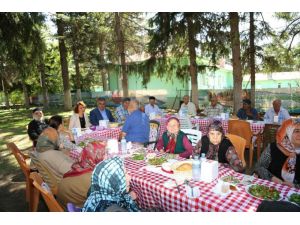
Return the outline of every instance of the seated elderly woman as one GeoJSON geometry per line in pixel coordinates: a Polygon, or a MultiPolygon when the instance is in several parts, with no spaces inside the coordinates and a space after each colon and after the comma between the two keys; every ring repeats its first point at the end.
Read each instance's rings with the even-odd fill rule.
{"type": "Polygon", "coordinates": [[[82,211],[87,212],[101,212],[118,211],[127,212],[125,211],[135,212],[140,211],[139,207],[134,200],[136,198],[136,194],[132,191],[130,191],[130,187],[129,185],[131,177],[126,174],[123,161],[118,157],[114,157],[103,161],[96,166],[93,172],[90,193],[82,209],[82,211]]]}
{"type": "Polygon", "coordinates": [[[237,153],[233,145],[228,138],[225,137],[224,132],[222,126],[222,122],[217,120],[213,120],[209,125],[207,135],[203,136],[200,141],[196,145],[194,150],[194,154],[200,154],[205,153],[207,159],[216,160],[220,163],[224,163],[230,165],[232,169],[238,172],[242,172],[244,170],[242,162],[239,158],[237,153]]]}
{"type": "Polygon", "coordinates": [[[193,149],[191,142],[190,142],[185,134],[181,131],[180,130],[180,124],[179,120],[175,117],[172,117],[168,119],[167,124],[167,131],[164,132],[162,136],[158,141],[157,145],[157,149],[163,152],[175,154],[179,154],[179,156],[185,158],[189,158],[192,153],[193,149]]]}
{"type": "Polygon", "coordinates": [[[300,188],[300,124],[300,120],[295,120],[290,119],[283,122],[282,126],[280,127],[276,136],[276,142],[270,144],[263,152],[259,160],[255,166],[254,173],[259,177],[263,179],[270,180],[276,183],[284,184],[293,187],[300,188]]]}
{"type": "Polygon", "coordinates": [[[51,173],[56,179],[58,182],[58,191],[57,196],[60,202],[65,205],[69,202],[73,203],[77,206],[81,207],[86,199],[88,190],[90,186],[91,173],[97,163],[105,159],[105,143],[90,143],[81,151],[80,158],[76,161],[72,160],[68,155],[68,151],[65,151],[62,147],[61,140],[59,133],[63,128],[62,116],[57,115],[50,118],[49,123],[49,127],[44,130],[38,139],[36,148],[37,158],[43,161],[51,173]]]}

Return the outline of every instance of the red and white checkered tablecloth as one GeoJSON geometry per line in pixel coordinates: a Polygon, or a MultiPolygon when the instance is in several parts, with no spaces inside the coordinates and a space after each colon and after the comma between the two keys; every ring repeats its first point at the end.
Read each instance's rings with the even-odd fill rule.
{"type": "MultiPolygon", "coordinates": [[[[192,118],[191,121],[193,125],[199,125],[199,129],[202,133],[202,135],[206,135],[208,126],[210,122],[210,120],[205,118],[200,118],[198,119],[192,118]]],[[[260,121],[258,122],[254,122],[250,123],[251,128],[252,132],[256,134],[257,133],[262,132],[264,128],[264,123],[260,121]]],[[[166,123],[168,119],[164,117],[156,120],[160,122],[160,136],[162,136],[163,132],[167,131],[166,130],[166,123]]],[[[228,121],[226,120],[222,120],[222,126],[226,135],[227,131],[228,133],[228,121]]]]}
{"type": "MultiPolygon", "coordinates": [[[[216,194],[212,190],[218,181],[216,180],[210,183],[199,182],[191,181],[191,184],[200,188],[200,197],[193,199],[186,197],[184,185],[180,185],[180,194],[176,188],[167,188],[163,186],[164,182],[171,179],[158,173],[151,172],[142,168],[146,162],[136,161],[126,158],[125,161],[125,166],[128,172],[132,176],[131,185],[132,189],[137,193],[139,205],[143,208],[155,208],[159,207],[165,211],[173,212],[186,211],[201,211],[234,212],[238,211],[247,212],[251,212],[256,211],[262,200],[253,197],[245,192],[245,186],[241,185],[237,186],[241,189],[237,192],[233,192],[226,197],[222,197],[216,194]]],[[[298,190],[284,185],[278,184],[268,181],[255,178],[253,183],[266,185],[270,187],[274,187],[281,192],[284,198],[290,189],[296,191],[298,190]]],[[[226,168],[222,165],[219,165],[219,178],[228,175],[233,175],[242,181],[243,174],[234,172],[232,169],[226,168]]]]}
{"type": "Polygon", "coordinates": [[[109,128],[102,130],[98,131],[94,131],[90,133],[86,133],[82,135],[75,139],[76,144],[77,143],[81,143],[80,142],[85,140],[86,139],[104,140],[113,139],[119,139],[119,136],[121,131],[121,127],[117,127],[119,128],[109,128]]]}

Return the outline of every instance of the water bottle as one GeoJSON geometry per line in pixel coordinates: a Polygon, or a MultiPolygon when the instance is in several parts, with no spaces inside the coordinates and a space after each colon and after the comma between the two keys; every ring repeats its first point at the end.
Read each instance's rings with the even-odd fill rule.
{"type": "Polygon", "coordinates": [[[192,163],[192,176],[193,180],[198,181],[200,181],[201,171],[201,163],[199,159],[197,158],[195,158],[192,163]]]}
{"type": "Polygon", "coordinates": [[[121,150],[122,154],[127,154],[127,143],[125,138],[123,137],[121,141],[121,150]]]}
{"type": "Polygon", "coordinates": [[[204,152],[203,154],[202,152],[200,161],[202,162],[206,160],[206,157],[204,152]]]}

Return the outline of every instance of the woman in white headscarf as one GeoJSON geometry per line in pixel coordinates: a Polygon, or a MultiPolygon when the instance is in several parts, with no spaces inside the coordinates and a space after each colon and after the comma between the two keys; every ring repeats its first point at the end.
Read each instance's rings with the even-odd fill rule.
{"type": "Polygon", "coordinates": [[[268,146],[262,154],[260,158],[255,167],[254,171],[260,178],[273,181],[273,182],[285,184],[292,187],[300,188],[300,120],[295,120],[291,119],[284,121],[278,132],[276,136],[276,141],[268,146]]]}

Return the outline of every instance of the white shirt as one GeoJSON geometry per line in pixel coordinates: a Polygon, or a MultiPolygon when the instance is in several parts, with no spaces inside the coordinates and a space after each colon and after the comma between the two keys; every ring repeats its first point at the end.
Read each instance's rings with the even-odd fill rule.
{"type": "MultiPolygon", "coordinates": [[[[72,130],[72,128],[81,128],[79,117],[79,114],[78,113],[74,113],[71,117],[70,119],[69,126],[69,130],[72,130]]],[[[89,128],[91,125],[89,119],[89,118],[85,112],[84,115],[86,126],[86,128],[89,128]]]]}
{"type": "Polygon", "coordinates": [[[155,115],[159,115],[163,112],[161,112],[161,109],[155,104],[153,107],[150,103],[146,105],[145,108],[145,112],[149,117],[150,115],[150,113],[155,113],[155,115]]]}
{"type": "Polygon", "coordinates": [[[280,110],[278,114],[275,113],[273,106],[272,108],[268,109],[265,114],[264,117],[265,122],[270,123],[274,123],[274,116],[277,115],[278,117],[278,123],[280,124],[283,123],[281,122],[290,118],[290,116],[287,110],[282,107],[281,106],[280,110]]]}
{"type": "Polygon", "coordinates": [[[195,116],[196,114],[196,107],[194,103],[192,102],[188,102],[187,106],[185,103],[182,103],[181,107],[179,111],[180,111],[184,114],[186,114],[187,111],[188,115],[195,116]]]}

